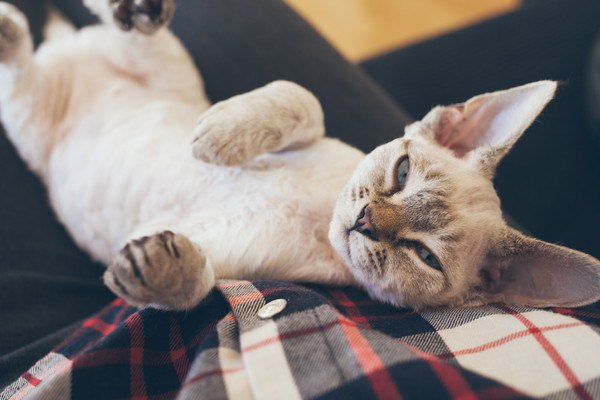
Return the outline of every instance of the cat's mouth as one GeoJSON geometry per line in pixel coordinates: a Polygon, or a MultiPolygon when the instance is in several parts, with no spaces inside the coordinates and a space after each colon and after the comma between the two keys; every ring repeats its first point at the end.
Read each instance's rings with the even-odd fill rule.
{"type": "Polygon", "coordinates": [[[363,207],[359,213],[353,226],[348,229],[348,236],[354,231],[367,237],[373,241],[379,241],[379,237],[375,228],[371,220],[371,213],[368,204],[363,207]]]}
{"type": "MultiPolygon", "coordinates": [[[[337,250],[340,255],[344,255],[347,262],[348,263],[353,265],[352,254],[353,241],[358,241],[365,229],[368,229],[368,225],[364,221],[366,205],[359,212],[357,218],[338,220],[337,225],[337,234],[343,238],[342,242],[344,246],[336,245],[337,250]],[[343,247],[343,251],[340,251],[340,247],[343,247]]],[[[358,243],[354,243],[355,246],[358,243]]]]}
{"type": "Polygon", "coordinates": [[[371,216],[368,209],[368,204],[364,204],[361,208],[353,213],[347,211],[342,213],[334,214],[330,227],[329,238],[335,250],[350,270],[362,274],[360,271],[368,270],[369,266],[367,250],[360,250],[371,246],[373,242],[377,242],[376,232],[371,223],[371,216]]]}

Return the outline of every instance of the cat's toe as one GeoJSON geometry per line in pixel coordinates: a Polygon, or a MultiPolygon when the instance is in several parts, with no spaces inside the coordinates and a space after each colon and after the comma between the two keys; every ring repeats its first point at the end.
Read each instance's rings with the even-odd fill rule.
{"type": "Polygon", "coordinates": [[[239,166],[247,164],[261,154],[280,150],[283,139],[283,133],[279,124],[273,121],[270,114],[264,111],[271,105],[268,101],[264,101],[259,93],[250,92],[244,95],[237,96],[213,105],[199,120],[194,132],[192,147],[194,157],[207,163],[225,166],[239,166]]]}
{"type": "Polygon", "coordinates": [[[133,29],[133,13],[132,0],[110,0],[110,4],[113,15],[114,22],[116,23],[119,28],[125,31],[129,31],[133,29]]]}
{"type": "Polygon", "coordinates": [[[136,29],[143,33],[150,34],[168,24],[173,16],[174,12],[174,0],[134,0],[134,24],[136,29]]]}
{"type": "MultiPolygon", "coordinates": [[[[224,166],[241,166],[253,159],[262,152],[262,148],[270,146],[264,142],[269,142],[272,137],[269,127],[257,120],[252,109],[248,109],[243,102],[238,99],[231,99],[215,105],[201,117],[195,129],[192,144],[192,151],[195,158],[207,163],[224,166]]],[[[278,139],[282,138],[279,134],[278,139]]]]}
{"type": "Polygon", "coordinates": [[[115,258],[108,268],[104,278],[106,285],[118,295],[132,304],[139,306],[151,305],[162,309],[188,309],[196,305],[208,292],[214,283],[212,272],[206,265],[206,258],[199,248],[183,235],[177,235],[169,231],[165,231],[158,234],[130,241],[115,258]]]}
{"type": "Polygon", "coordinates": [[[122,30],[129,31],[134,29],[146,34],[152,34],[169,23],[174,13],[174,0],[110,0],[114,19],[116,23],[122,30]]]}
{"type": "Polygon", "coordinates": [[[113,268],[108,268],[105,272],[103,276],[103,280],[105,284],[113,293],[129,302],[130,304],[143,306],[138,301],[137,296],[132,298],[128,287],[129,285],[124,284],[121,279],[113,268]]]}
{"type": "Polygon", "coordinates": [[[0,61],[4,61],[12,57],[28,35],[28,25],[25,17],[17,8],[10,4],[4,2],[0,2],[0,61]]]}
{"type": "Polygon", "coordinates": [[[228,131],[208,119],[198,125],[192,145],[192,151],[195,158],[204,162],[211,164],[225,166],[237,166],[242,165],[255,155],[248,152],[249,146],[240,145],[235,138],[238,134],[234,131],[228,131]]]}

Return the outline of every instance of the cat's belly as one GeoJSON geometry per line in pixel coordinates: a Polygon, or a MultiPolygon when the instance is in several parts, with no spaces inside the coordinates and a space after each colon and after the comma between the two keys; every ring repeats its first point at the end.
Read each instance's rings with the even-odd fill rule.
{"type": "Polygon", "coordinates": [[[204,249],[220,276],[228,277],[275,276],[269,269],[288,269],[291,275],[303,273],[298,266],[330,262],[335,256],[327,239],[327,232],[336,196],[363,155],[357,150],[331,139],[325,139],[307,149],[261,156],[245,168],[225,168],[205,164],[193,158],[190,146],[194,118],[185,114],[168,124],[155,112],[156,120],[95,135],[84,131],[76,131],[57,147],[52,156],[48,176],[48,184],[52,202],[60,218],[78,243],[98,260],[107,263],[128,240],[168,229],[186,235],[204,249]]]}

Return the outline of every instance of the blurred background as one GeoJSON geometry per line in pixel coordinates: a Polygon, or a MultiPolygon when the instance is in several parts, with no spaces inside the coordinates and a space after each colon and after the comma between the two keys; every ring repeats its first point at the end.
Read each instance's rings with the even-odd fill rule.
{"type": "Polygon", "coordinates": [[[352,61],[360,61],[400,46],[408,45],[445,32],[457,29],[494,16],[511,11],[519,6],[520,0],[310,0],[287,0],[285,1],[307,20],[345,56],[352,61]]]}

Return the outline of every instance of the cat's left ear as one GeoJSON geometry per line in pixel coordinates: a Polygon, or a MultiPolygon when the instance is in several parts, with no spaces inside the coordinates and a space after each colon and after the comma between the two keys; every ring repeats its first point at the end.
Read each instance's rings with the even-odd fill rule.
{"type": "Polygon", "coordinates": [[[485,303],[501,301],[509,304],[524,305],[536,307],[577,307],[593,303],[600,300],[600,261],[584,253],[528,237],[510,228],[505,228],[501,236],[489,251],[483,266],[479,273],[480,282],[478,290],[485,303]]]}
{"type": "Polygon", "coordinates": [[[497,164],[540,113],[553,97],[558,84],[553,81],[540,81],[511,89],[479,95],[461,104],[434,107],[422,120],[407,128],[406,137],[413,135],[425,135],[439,144],[453,151],[456,156],[472,163],[490,177],[494,175],[497,164]]]}

